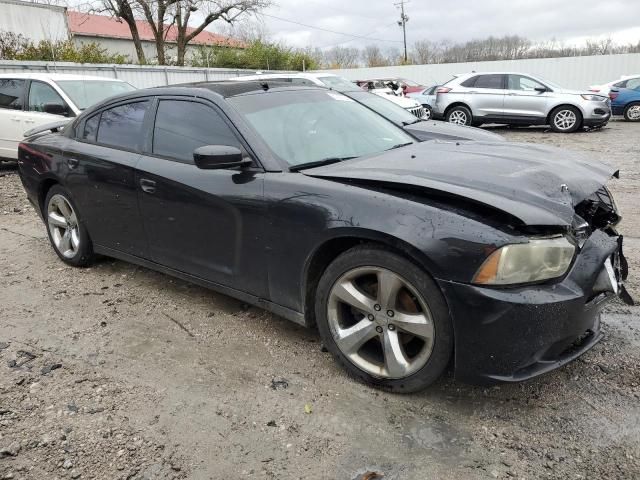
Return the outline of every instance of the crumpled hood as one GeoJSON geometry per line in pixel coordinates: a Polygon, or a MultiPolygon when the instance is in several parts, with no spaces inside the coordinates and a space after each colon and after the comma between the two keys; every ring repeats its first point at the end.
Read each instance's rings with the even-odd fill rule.
{"type": "Polygon", "coordinates": [[[599,162],[583,160],[584,154],[547,146],[506,142],[453,142],[431,141],[384,152],[379,154],[306,170],[302,173],[310,176],[324,178],[364,180],[378,183],[416,186],[465,198],[497,208],[518,218],[526,225],[565,226],[571,225],[576,205],[602,187],[616,170],[599,162]]]}

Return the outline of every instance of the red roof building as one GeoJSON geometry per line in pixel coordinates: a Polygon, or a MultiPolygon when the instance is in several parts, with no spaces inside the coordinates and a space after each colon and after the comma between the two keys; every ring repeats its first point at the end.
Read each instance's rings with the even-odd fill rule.
{"type": "MultiPolygon", "coordinates": [[[[126,22],[107,16],[90,14],[72,11],[67,11],[69,31],[76,43],[89,42],[97,42],[111,53],[128,55],[132,61],[137,60],[130,30],[126,22]]],[[[205,45],[232,48],[244,48],[245,44],[239,40],[204,30],[188,43],[192,46],[205,45]]],[[[156,55],[154,37],[150,26],[146,21],[138,20],[137,25],[139,34],[142,41],[144,50],[148,60],[153,59],[156,55]]],[[[175,44],[177,36],[177,30],[176,26],[170,26],[167,33],[167,43],[175,44]]],[[[171,55],[171,45],[167,45],[168,49],[167,55],[171,55]]],[[[192,32],[194,28],[188,28],[188,32],[192,32]]]]}

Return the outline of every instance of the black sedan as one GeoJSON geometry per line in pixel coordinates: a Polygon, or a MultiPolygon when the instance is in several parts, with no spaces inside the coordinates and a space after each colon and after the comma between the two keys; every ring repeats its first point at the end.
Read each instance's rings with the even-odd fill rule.
{"type": "Polygon", "coordinates": [[[351,374],[374,385],[400,392],[416,391],[435,381],[452,361],[457,378],[471,382],[519,381],[539,375],[575,359],[600,340],[599,311],[605,301],[624,291],[626,267],[619,236],[614,228],[620,217],[605,184],[614,172],[610,167],[584,161],[576,154],[546,147],[498,142],[418,142],[401,128],[344,95],[326,89],[247,82],[223,82],[194,86],[148,89],[114,98],[85,111],[60,133],[39,133],[19,146],[19,172],[29,199],[41,214],[56,254],[69,265],[86,266],[99,254],[119,258],[200,284],[257,305],[305,326],[317,326],[325,346],[351,374]]]}

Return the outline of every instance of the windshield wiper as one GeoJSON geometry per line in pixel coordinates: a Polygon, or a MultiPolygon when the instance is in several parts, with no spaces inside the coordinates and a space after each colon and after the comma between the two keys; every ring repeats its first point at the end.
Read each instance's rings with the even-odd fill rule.
{"type": "Polygon", "coordinates": [[[416,119],[410,122],[404,121],[402,123],[403,126],[407,126],[415,124],[424,120],[417,118],[416,119]]]}
{"type": "Polygon", "coordinates": [[[397,144],[393,146],[386,150],[391,150],[400,148],[411,145],[415,142],[408,142],[406,143],[397,144]]]}
{"type": "Polygon", "coordinates": [[[357,158],[354,156],[347,157],[330,157],[316,161],[308,162],[291,166],[289,169],[292,172],[296,172],[304,169],[311,168],[328,165],[350,159],[357,158]]]}

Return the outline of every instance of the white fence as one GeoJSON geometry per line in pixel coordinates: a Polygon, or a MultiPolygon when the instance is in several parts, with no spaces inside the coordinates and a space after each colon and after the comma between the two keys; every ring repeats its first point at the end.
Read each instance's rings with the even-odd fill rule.
{"type": "Polygon", "coordinates": [[[11,61],[0,61],[0,73],[39,73],[43,72],[101,76],[120,79],[128,82],[138,88],[142,88],[190,82],[222,80],[239,76],[255,74],[255,70],[207,68],[124,65],[86,64],[80,64],[65,62],[33,62],[11,61]]]}
{"type": "Polygon", "coordinates": [[[640,54],[609,55],[555,58],[445,64],[417,65],[329,70],[351,80],[393,77],[407,78],[425,85],[441,84],[449,80],[455,74],[465,73],[473,71],[482,72],[494,71],[499,72],[518,72],[527,73],[547,79],[566,88],[579,89],[584,89],[592,85],[602,84],[616,79],[623,75],[640,74],[640,54]]]}

